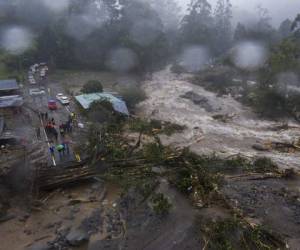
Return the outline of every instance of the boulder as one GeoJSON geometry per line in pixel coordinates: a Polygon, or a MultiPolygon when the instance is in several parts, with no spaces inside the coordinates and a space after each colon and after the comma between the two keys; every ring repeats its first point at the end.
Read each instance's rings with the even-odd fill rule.
{"type": "Polygon", "coordinates": [[[79,246],[88,241],[89,241],[89,236],[87,232],[86,232],[81,229],[74,229],[76,230],[72,230],[67,234],[66,238],[68,243],[72,246],[79,246]]]}

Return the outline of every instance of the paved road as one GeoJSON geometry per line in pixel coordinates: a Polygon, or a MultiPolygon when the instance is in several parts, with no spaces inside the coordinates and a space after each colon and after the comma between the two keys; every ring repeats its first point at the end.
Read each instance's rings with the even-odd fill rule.
{"type": "MultiPolygon", "coordinates": [[[[59,125],[67,122],[69,116],[71,111],[68,107],[64,106],[57,102],[58,110],[54,111],[50,111],[48,108],[48,99],[56,99],[55,97],[56,93],[52,89],[50,84],[46,84],[49,86],[43,86],[47,88],[46,95],[42,96],[27,96],[27,100],[30,107],[35,110],[41,112],[48,112],[48,119],[54,118],[56,124],[55,127],[59,133],[59,125]]],[[[49,149],[51,145],[55,146],[63,142],[63,138],[59,134],[57,142],[47,135],[44,128],[45,122],[40,119],[41,138],[45,141],[45,147],[49,155],[49,165],[53,165],[56,166],[57,164],[77,159],[76,158],[71,144],[69,147],[70,153],[65,152],[65,155],[60,156],[56,149],[54,156],[51,155],[49,149]]],[[[66,135],[65,137],[72,145],[72,135],[66,135]]],[[[32,87],[29,85],[28,89],[32,87]]]]}

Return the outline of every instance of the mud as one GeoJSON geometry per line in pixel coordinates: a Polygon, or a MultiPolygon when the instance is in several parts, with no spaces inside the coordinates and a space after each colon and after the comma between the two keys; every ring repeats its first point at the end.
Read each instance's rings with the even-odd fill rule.
{"type": "Polygon", "coordinates": [[[299,177],[293,180],[274,179],[255,181],[228,181],[222,189],[222,191],[231,205],[241,210],[242,214],[252,223],[261,225],[285,237],[291,249],[297,249],[300,245],[300,179],[299,177]]]}
{"type": "Polygon", "coordinates": [[[265,156],[271,158],[283,168],[300,168],[300,164],[299,160],[300,152],[292,153],[279,153],[278,151],[258,152],[252,146],[257,143],[267,143],[271,141],[287,142],[291,142],[300,137],[300,126],[292,121],[289,124],[295,128],[278,131],[273,131],[269,128],[278,125],[276,122],[261,119],[256,114],[246,107],[229,96],[218,96],[214,93],[206,90],[199,86],[194,85],[189,82],[191,75],[184,74],[178,75],[171,73],[169,68],[153,74],[152,79],[144,82],[144,90],[149,98],[138,106],[138,114],[144,117],[167,121],[188,127],[183,133],[170,137],[166,136],[162,137],[164,143],[184,147],[189,146],[195,153],[204,154],[216,153],[224,157],[236,154],[242,154],[248,157],[254,157],[265,156]],[[214,109],[210,110],[197,104],[190,98],[181,98],[187,93],[193,93],[193,96],[205,97],[207,101],[214,109]],[[226,123],[213,119],[213,115],[231,115],[232,119],[226,123]]]}

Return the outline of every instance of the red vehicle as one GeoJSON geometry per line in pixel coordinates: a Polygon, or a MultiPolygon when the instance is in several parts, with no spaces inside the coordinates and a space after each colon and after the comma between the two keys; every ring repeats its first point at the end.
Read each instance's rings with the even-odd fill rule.
{"type": "Polygon", "coordinates": [[[48,106],[49,110],[57,110],[57,105],[55,100],[49,100],[48,102],[48,106]]]}

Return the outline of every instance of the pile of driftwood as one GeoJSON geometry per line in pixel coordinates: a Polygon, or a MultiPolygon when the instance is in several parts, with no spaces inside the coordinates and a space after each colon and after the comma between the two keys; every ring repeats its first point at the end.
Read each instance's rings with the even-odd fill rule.
{"type": "Polygon", "coordinates": [[[75,183],[89,179],[100,175],[103,170],[99,166],[95,167],[88,166],[85,162],[80,163],[74,162],[72,163],[68,163],[68,165],[63,165],[55,167],[49,168],[43,168],[36,170],[35,179],[34,184],[36,189],[41,190],[50,190],[65,186],[70,184],[75,183]]]}
{"type": "Polygon", "coordinates": [[[237,116],[235,113],[231,113],[233,114],[217,114],[212,116],[213,119],[216,120],[220,121],[224,123],[226,123],[230,121],[237,116]]]}

